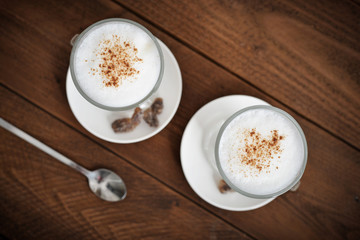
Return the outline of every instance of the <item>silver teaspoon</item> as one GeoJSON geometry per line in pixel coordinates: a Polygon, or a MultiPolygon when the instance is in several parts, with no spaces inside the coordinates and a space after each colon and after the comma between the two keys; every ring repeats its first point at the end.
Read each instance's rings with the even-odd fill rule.
{"type": "Polygon", "coordinates": [[[67,165],[76,170],[84,175],[88,178],[89,186],[92,191],[95,195],[104,200],[114,202],[122,200],[126,197],[127,191],[125,184],[119,176],[113,172],[107,169],[99,169],[92,171],[90,171],[74,162],[68,158],[46,145],[8,122],[1,118],[0,119],[0,125],[7,130],[38,148],[66,165],[67,165]]]}

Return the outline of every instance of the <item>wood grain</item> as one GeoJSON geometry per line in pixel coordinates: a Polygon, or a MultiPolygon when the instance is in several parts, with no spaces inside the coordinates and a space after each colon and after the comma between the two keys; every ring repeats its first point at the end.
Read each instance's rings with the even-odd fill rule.
{"type": "MultiPolygon", "coordinates": [[[[125,159],[198,204],[253,236],[260,239],[270,239],[297,238],[302,239],[341,238],[345,236],[356,239],[359,234],[359,217],[360,213],[359,204],[355,199],[359,194],[360,184],[355,180],[360,172],[359,163],[360,153],[312,124],[270,97],[255,89],[228,72],[214,64],[157,29],[112,3],[102,2],[91,2],[80,16],[74,16],[75,9],[81,9],[82,2],[68,2],[66,10],[63,5],[53,5],[35,6],[30,3],[24,7],[13,6],[2,13],[1,20],[4,24],[1,28],[1,32],[7,32],[10,40],[1,39],[0,50],[8,63],[0,68],[3,73],[2,83],[35,104],[88,136],[101,145],[125,159]],[[179,151],[182,132],[191,116],[203,105],[209,101],[218,97],[239,92],[261,98],[290,112],[301,123],[307,137],[310,151],[309,162],[299,192],[286,194],[265,207],[251,212],[240,213],[223,211],[206,204],[192,191],[186,182],[180,167],[179,151]],[[178,59],[182,71],[184,82],[183,98],[177,114],[167,128],[154,137],[144,142],[128,145],[122,145],[107,143],[90,135],[76,122],[67,104],[64,85],[70,47],[67,43],[71,36],[95,21],[107,17],[114,16],[130,18],[143,24],[168,45],[178,59]],[[77,24],[62,25],[63,18],[77,20],[77,24]],[[37,61],[33,61],[33,56],[36,52],[37,61]],[[51,15],[51,21],[44,21],[51,15]]],[[[4,99],[2,116],[6,113],[18,126],[57,146],[57,141],[51,136],[42,136],[25,122],[26,117],[14,115],[12,101],[4,99]]]]}
{"type": "Polygon", "coordinates": [[[250,83],[297,112],[353,145],[360,149],[360,81],[360,33],[359,29],[360,15],[360,7],[348,1],[329,1],[325,0],[305,1],[300,0],[294,1],[279,0],[275,1],[236,1],[228,0],[220,1],[216,0],[190,1],[137,1],[115,0],[119,3],[170,34],[200,53],[250,83]]]}
{"type": "Polygon", "coordinates": [[[170,239],[200,239],[251,239],[227,224],[158,181],[148,174],[128,163],[49,115],[1,87],[0,101],[5,103],[0,106],[1,115],[11,122],[18,123],[21,118],[28,119],[26,126],[20,126],[35,137],[59,151],[77,162],[90,169],[106,167],[115,171],[122,177],[128,187],[128,193],[126,199],[118,203],[108,203],[97,198],[89,189],[85,177],[67,167],[41,151],[1,128],[0,133],[1,138],[0,153],[0,212],[2,220],[0,224],[1,233],[11,238],[24,239],[153,239],[165,238],[170,239]],[[23,106],[10,114],[6,114],[8,109],[14,109],[18,106],[23,106]]]}

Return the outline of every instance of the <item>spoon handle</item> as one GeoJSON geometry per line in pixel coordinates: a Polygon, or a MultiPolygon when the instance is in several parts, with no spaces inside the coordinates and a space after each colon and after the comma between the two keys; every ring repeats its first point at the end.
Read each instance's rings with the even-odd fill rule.
{"type": "Polygon", "coordinates": [[[65,164],[78,171],[84,175],[88,177],[90,173],[90,171],[84,168],[71,160],[53,149],[36,139],[18,128],[6,121],[2,118],[0,118],[0,126],[19,137],[38,148],[56,159],[65,164]]]}

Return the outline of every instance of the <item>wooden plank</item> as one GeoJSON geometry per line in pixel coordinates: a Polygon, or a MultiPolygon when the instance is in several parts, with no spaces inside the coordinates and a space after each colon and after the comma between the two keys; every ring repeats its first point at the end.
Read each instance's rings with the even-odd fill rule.
{"type": "Polygon", "coordinates": [[[155,239],[191,239],[195,236],[199,239],[216,239],[220,238],[239,239],[252,239],[174,191],[147,174],[110,152],[55,118],[44,112],[2,87],[0,91],[1,113],[6,119],[22,128],[26,124],[25,130],[40,140],[79,163],[90,169],[105,167],[113,170],[121,176],[127,185],[128,193],[125,200],[117,203],[110,203],[99,199],[89,190],[86,178],[29,144],[2,128],[0,130],[0,190],[1,194],[0,203],[0,232],[11,239],[155,239]],[[17,109],[10,113],[9,109],[17,109]]]}
{"type": "Polygon", "coordinates": [[[275,1],[233,1],[229,0],[221,1],[212,0],[208,1],[155,1],[137,1],[115,0],[124,6],[178,39],[184,43],[235,74],[239,76],[292,109],[358,148],[360,148],[360,86],[359,82],[360,72],[360,33],[359,29],[360,15],[360,7],[348,1],[329,1],[325,0],[307,1],[298,0],[294,1],[279,0],[275,1]]]}
{"type": "MultiPolygon", "coordinates": [[[[8,59],[8,64],[0,69],[4,73],[2,83],[14,90],[50,113],[91,137],[91,135],[81,128],[72,115],[67,104],[64,88],[65,76],[70,49],[67,42],[71,35],[100,18],[119,16],[132,19],[143,24],[168,45],[178,59],[184,79],[184,89],[182,101],[177,114],[167,128],[153,138],[143,142],[127,145],[111,144],[92,137],[97,142],[113,151],[183,194],[257,238],[269,238],[276,239],[297,236],[301,239],[350,236],[359,236],[359,205],[354,198],[358,195],[359,183],[354,180],[359,173],[358,160],[360,156],[358,152],[297,115],[285,107],[182,45],[157,29],[120,8],[108,16],[107,12],[107,2],[95,6],[99,10],[95,13],[87,9],[82,17],[83,27],[78,24],[60,26],[63,18],[71,18],[72,14],[59,5],[36,7],[29,5],[19,15],[7,10],[1,19],[5,24],[1,31],[8,32],[11,41],[3,41],[1,45],[4,58],[8,59]],[[290,112],[302,125],[308,139],[310,152],[309,161],[299,192],[282,196],[267,206],[258,210],[244,213],[228,212],[210,206],[197,197],[186,183],[180,166],[179,149],[182,132],[191,116],[204,104],[211,100],[224,95],[235,94],[239,92],[261,98],[290,112]],[[36,24],[36,21],[44,22],[47,15],[52,15],[52,23],[43,23],[48,27],[36,24]],[[29,49],[37,54],[38,62],[33,62],[29,49]],[[49,28],[48,24],[52,26],[60,25],[58,29],[49,28]],[[20,64],[23,68],[15,69],[16,64],[20,64]],[[25,39],[26,44],[22,45],[20,39],[25,39]],[[14,61],[12,55],[21,57],[14,61]],[[33,12],[41,13],[34,17],[33,12]]],[[[22,118],[16,123],[23,128],[27,127],[22,118]]],[[[82,3],[75,2],[68,5],[74,4],[76,10],[82,3]]],[[[108,11],[118,6],[111,5],[108,11]]]]}

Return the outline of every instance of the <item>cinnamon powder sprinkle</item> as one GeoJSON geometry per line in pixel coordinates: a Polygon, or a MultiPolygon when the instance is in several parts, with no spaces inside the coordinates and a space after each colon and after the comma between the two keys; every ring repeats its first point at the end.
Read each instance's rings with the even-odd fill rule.
{"type": "Polygon", "coordinates": [[[139,72],[135,67],[136,63],[144,61],[137,56],[138,50],[132,42],[122,40],[119,36],[114,34],[111,39],[106,39],[100,42],[98,50],[95,52],[96,56],[100,61],[97,69],[91,68],[93,75],[97,74],[102,77],[104,86],[107,87],[113,87],[117,88],[126,80],[135,79],[139,72]]]}
{"type": "MultiPolygon", "coordinates": [[[[278,130],[272,130],[268,136],[262,136],[255,128],[250,130],[248,129],[243,132],[244,136],[244,147],[243,151],[239,149],[239,158],[242,164],[244,164],[254,169],[258,170],[259,174],[262,171],[266,171],[266,173],[270,173],[270,166],[275,155],[280,154],[283,150],[280,143],[286,136],[279,135],[278,130]]],[[[277,165],[275,169],[278,169],[277,165]]]]}

